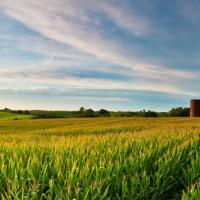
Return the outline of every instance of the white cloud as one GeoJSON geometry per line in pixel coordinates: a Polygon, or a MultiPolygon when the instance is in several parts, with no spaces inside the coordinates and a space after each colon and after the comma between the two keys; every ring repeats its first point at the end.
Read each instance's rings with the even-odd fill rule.
{"type": "MultiPolygon", "coordinates": [[[[46,37],[69,45],[82,51],[93,55],[98,58],[107,60],[117,64],[128,65],[132,68],[135,63],[138,63],[137,58],[134,57],[126,59],[127,48],[125,44],[117,39],[106,36],[102,30],[104,28],[101,22],[97,22],[99,18],[87,16],[88,10],[94,9],[94,12],[106,12],[109,17],[113,19],[115,23],[120,25],[124,24],[125,28],[132,29],[133,32],[140,33],[149,28],[145,28],[146,26],[142,19],[138,16],[132,14],[126,10],[119,7],[114,6],[114,4],[108,4],[107,0],[100,3],[96,1],[85,1],[81,3],[77,1],[68,1],[60,0],[56,2],[52,0],[46,1],[47,0],[39,1],[30,1],[20,0],[16,1],[6,0],[2,0],[0,4],[8,15],[23,23],[28,27],[46,37]]],[[[133,48],[132,50],[134,55],[133,48]]]]}
{"type": "Polygon", "coordinates": [[[98,5],[114,23],[120,27],[124,28],[131,32],[132,33],[137,36],[143,36],[148,35],[153,32],[154,27],[153,26],[153,25],[147,17],[141,16],[131,7],[131,8],[123,2],[119,2],[121,3],[114,1],[100,1],[98,5]]]}
{"type": "MultiPolygon", "coordinates": [[[[0,77],[2,77],[0,81],[1,85],[6,85],[5,89],[10,87],[6,84],[9,80],[10,84],[14,84],[16,88],[22,88],[27,89],[32,88],[33,85],[37,86],[47,87],[47,88],[51,85],[56,88],[87,89],[120,89],[124,90],[129,89],[129,90],[163,92],[168,93],[189,95],[192,96],[197,96],[199,93],[194,90],[189,89],[182,84],[182,78],[173,77],[173,74],[168,73],[167,75],[159,77],[162,72],[155,72],[142,78],[142,72],[135,71],[128,69],[121,68],[118,75],[127,77],[127,80],[118,80],[102,78],[97,78],[89,75],[89,76],[84,77],[84,72],[83,75],[72,72],[82,70],[77,66],[75,70],[73,67],[64,67],[66,61],[54,62],[49,62],[48,60],[46,61],[28,68],[24,67],[13,70],[12,71],[8,68],[0,69],[0,77]],[[153,73],[156,77],[151,77],[153,73]]],[[[113,72],[113,67],[104,67],[99,73],[105,72],[106,73],[113,72]]],[[[195,78],[200,77],[197,73],[195,78]]],[[[192,80],[193,76],[192,77],[187,80],[192,80]]],[[[193,83],[190,83],[191,88],[192,87],[193,83]]],[[[184,78],[184,73],[182,75],[184,78]]],[[[98,73],[98,71],[95,72],[98,73]]]]}
{"type": "MultiPolygon", "coordinates": [[[[45,54],[53,58],[42,62],[38,63],[26,69],[26,66],[19,68],[15,71],[11,71],[5,67],[1,65],[0,77],[13,78],[18,80],[22,79],[37,82],[53,82],[62,84],[69,87],[116,88],[124,88],[143,90],[173,92],[191,94],[191,91],[185,91],[184,86],[177,85],[178,81],[172,80],[169,84],[167,80],[174,79],[197,79],[200,75],[186,71],[178,70],[171,68],[149,64],[141,61],[135,57],[133,47],[132,57],[126,55],[127,51],[126,45],[113,36],[112,38],[105,33],[102,19],[90,12],[96,12],[100,15],[105,14],[108,20],[110,20],[120,27],[129,31],[134,35],[141,36],[145,36],[151,33],[152,29],[150,20],[140,16],[136,11],[129,9],[126,5],[118,6],[107,1],[101,1],[101,2],[89,0],[84,1],[60,0],[37,0],[33,1],[29,0],[0,0],[0,6],[6,14],[12,17],[46,38],[54,40],[48,43],[25,38],[27,42],[23,42],[19,48],[31,51],[45,54]],[[80,61],[80,67],[87,69],[87,65],[95,56],[94,67],[96,66],[95,62],[99,60],[107,61],[108,64],[112,63],[116,64],[116,69],[115,71],[131,76],[133,79],[141,77],[141,81],[123,82],[123,81],[84,79],[68,76],[59,80],[59,78],[52,75],[55,69],[65,67],[69,69],[73,59],[77,59],[76,63],[80,61]],[[64,61],[56,60],[53,57],[59,57],[64,58],[64,61]],[[117,67],[117,65],[124,66],[124,68],[117,67]],[[55,46],[60,43],[60,47],[55,46]],[[155,80],[153,83],[149,80],[155,80]],[[146,82],[143,80],[146,78],[146,82]]],[[[102,67],[104,71],[107,67],[102,67]]]]}

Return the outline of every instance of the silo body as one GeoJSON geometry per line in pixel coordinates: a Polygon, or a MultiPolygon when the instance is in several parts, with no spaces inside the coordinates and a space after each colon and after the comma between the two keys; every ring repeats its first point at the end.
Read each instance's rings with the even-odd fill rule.
{"type": "Polygon", "coordinates": [[[190,101],[190,117],[200,117],[200,99],[193,99],[191,100],[190,101]]]}

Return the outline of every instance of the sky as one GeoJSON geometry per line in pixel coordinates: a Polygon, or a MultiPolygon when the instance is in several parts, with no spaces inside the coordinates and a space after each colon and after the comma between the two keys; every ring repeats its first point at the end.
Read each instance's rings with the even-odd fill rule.
{"type": "Polygon", "coordinates": [[[76,110],[82,106],[97,110],[101,108],[112,110],[136,110],[145,109],[165,111],[178,106],[189,106],[189,98],[200,98],[200,25],[199,21],[200,15],[200,2],[196,0],[185,1],[181,0],[133,0],[46,0],[0,0],[0,108],[8,107],[14,109],[76,110]]]}

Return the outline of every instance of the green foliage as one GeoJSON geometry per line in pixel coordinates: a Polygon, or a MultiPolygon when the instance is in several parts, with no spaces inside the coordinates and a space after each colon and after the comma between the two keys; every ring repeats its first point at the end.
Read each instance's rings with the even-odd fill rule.
{"type": "Polygon", "coordinates": [[[76,117],[83,117],[87,118],[96,117],[109,117],[110,115],[109,111],[108,111],[104,109],[100,109],[99,111],[95,111],[90,108],[88,109],[86,109],[84,108],[82,106],[78,112],[73,112],[75,118],[76,117]]]}
{"type": "Polygon", "coordinates": [[[31,119],[32,117],[32,115],[22,114],[8,112],[0,111],[0,120],[8,120],[13,119],[14,120],[27,119],[31,119]]]}
{"type": "MultiPolygon", "coordinates": [[[[1,112],[10,113],[20,114],[23,119],[22,114],[27,116],[25,118],[41,119],[60,118],[83,118],[104,117],[188,117],[189,115],[190,109],[188,108],[184,108],[180,107],[176,108],[172,108],[169,112],[157,112],[149,110],[134,111],[122,112],[121,111],[115,112],[110,112],[104,109],[100,109],[99,111],[95,111],[90,108],[88,109],[84,109],[86,108],[82,107],[77,111],[54,111],[34,110],[30,110],[32,111],[26,110],[12,110],[8,108],[6,108],[1,112]],[[29,117],[26,115],[30,115],[29,117]]],[[[18,119],[18,117],[15,118],[18,119]]]]}
{"type": "Polygon", "coordinates": [[[101,109],[97,112],[98,116],[103,117],[110,117],[110,112],[104,109],[101,109]]]}
{"type": "Polygon", "coordinates": [[[31,111],[31,114],[35,116],[34,117],[35,119],[44,118],[44,119],[47,118],[84,118],[101,117],[106,117],[110,116],[109,112],[107,110],[101,109],[101,110],[96,112],[90,108],[88,109],[84,109],[86,108],[81,107],[79,111],[45,111],[37,110],[31,111]]]}
{"type": "Polygon", "coordinates": [[[119,112],[121,111],[114,113],[113,111],[112,115],[116,117],[157,117],[158,115],[159,114],[155,112],[150,110],[146,111],[147,110],[143,110],[139,111],[135,111],[123,112],[119,112]]]}
{"type": "Polygon", "coordinates": [[[67,111],[50,111],[36,110],[32,110],[34,111],[30,111],[33,116],[35,116],[32,118],[37,119],[42,119],[57,118],[62,118],[73,117],[73,112],[67,111]]]}
{"type": "Polygon", "coordinates": [[[169,112],[169,116],[172,117],[188,117],[190,114],[190,108],[176,107],[178,108],[172,108],[169,112]]]}
{"type": "Polygon", "coordinates": [[[144,111],[139,113],[139,116],[144,117],[157,117],[158,115],[156,112],[148,110],[149,111],[145,111],[144,109],[144,111]]]}
{"type": "Polygon", "coordinates": [[[142,199],[146,200],[189,199],[199,199],[200,161],[200,156],[199,119],[172,118],[98,118],[82,119],[63,119],[4,121],[0,121],[0,199],[89,199],[131,199],[138,200],[142,199]]]}

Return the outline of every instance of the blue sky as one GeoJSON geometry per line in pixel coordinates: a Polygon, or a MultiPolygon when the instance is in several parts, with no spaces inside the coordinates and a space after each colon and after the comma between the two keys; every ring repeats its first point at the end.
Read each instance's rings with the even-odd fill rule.
{"type": "Polygon", "coordinates": [[[200,2],[196,0],[185,1],[179,0],[171,0],[167,1],[159,0],[123,0],[56,0],[0,0],[0,107],[9,107],[15,109],[49,109],[59,110],[64,109],[75,110],[82,106],[96,109],[105,108],[111,110],[136,110],[140,109],[165,110],[178,106],[188,106],[189,98],[200,98],[200,42],[199,38],[200,32],[200,2]]]}

